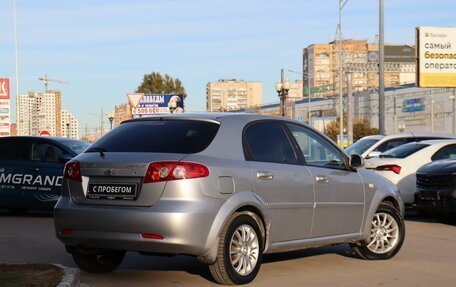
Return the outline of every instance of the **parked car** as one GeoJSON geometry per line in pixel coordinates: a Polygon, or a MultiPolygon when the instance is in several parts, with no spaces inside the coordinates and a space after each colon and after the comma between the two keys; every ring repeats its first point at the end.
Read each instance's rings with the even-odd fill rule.
{"type": "Polygon", "coordinates": [[[348,154],[359,154],[363,157],[367,159],[374,157],[378,157],[382,153],[401,145],[412,142],[417,142],[425,140],[440,139],[456,139],[456,135],[441,133],[403,133],[399,134],[396,134],[384,136],[385,135],[377,135],[367,136],[362,138],[345,149],[348,154]]]}
{"type": "Polygon", "coordinates": [[[416,175],[417,179],[415,199],[418,211],[431,214],[446,219],[456,219],[456,145],[452,151],[452,155],[451,159],[436,161],[425,165],[418,169],[416,175]]]}
{"type": "Polygon", "coordinates": [[[84,151],[90,145],[82,141],[64,138],[31,136],[29,137],[4,137],[0,138],[0,208],[6,208],[12,211],[19,212],[29,209],[48,209],[52,210],[60,195],[64,168],[65,163],[78,154],[84,151]]]}
{"type": "Polygon", "coordinates": [[[384,178],[362,168],[363,160],[358,154],[349,157],[328,138],[311,128],[281,117],[229,113],[225,114],[198,114],[164,115],[126,121],[95,143],[85,152],[66,164],[62,194],[55,208],[54,213],[56,235],[64,244],[78,266],[88,272],[110,272],[121,263],[126,251],[135,251],[144,254],[164,253],[193,255],[209,266],[214,279],[221,284],[244,284],[252,281],[258,273],[264,253],[274,253],[322,245],[349,242],[356,253],[365,259],[389,259],[398,252],[404,239],[403,204],[395,186],[384,178]]]}
{"type": "Polygon", "coordinates": [[[402,199],[406,205],[410,205],[414,204],[416,187],[416,172],[418,168],[430,162],[443,159],[456,158],[456,139],[454,140],[433,140],[408,143],[384,152],[378,157],[366,160],[365,167],[373,170],[397,185],[402,199]]]}

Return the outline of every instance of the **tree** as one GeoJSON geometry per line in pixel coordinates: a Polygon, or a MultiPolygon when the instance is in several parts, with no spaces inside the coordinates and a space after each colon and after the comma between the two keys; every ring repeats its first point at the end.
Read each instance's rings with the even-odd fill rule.
{"type": "MultiPolygon", "coordinates": [[[[371,126],[369,120],[365,119],[359,119],[353,121],[353,140],[356,141],[365,136],[377,134],[380,133],[378,129],[371,126]]],[[[326,135],[327,135],[336,142],[337,138],[340,132],[339,130],[340,124],[340,119],[339,117],[334,121],[330,122],[327,126],[325,130],[326,135]]],[[[344,129],[347,130],[347,116],[348,115],[344,114],[344,129]]]]}
{"type": "Polygon", "coordinates": [[[154,94],[183,94],[184,98],[186,98],[186,94],[185,89],[181,82],[178,78],[174,79],[166,73],[163,77],[159,72],[153,72],[149,74],[145,74],[142,83],[138,87],[136,91],[137,93],[154,94]]]}

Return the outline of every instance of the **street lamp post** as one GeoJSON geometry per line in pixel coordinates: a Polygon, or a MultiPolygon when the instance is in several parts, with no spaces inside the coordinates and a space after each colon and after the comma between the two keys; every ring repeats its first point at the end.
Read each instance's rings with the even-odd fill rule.
{"type": "Polygon", "coordinates": [[[384,0],[379,0],[379,133],[384,135],[386,132],[385,109],[384,81],[384,0]]]}
{"type": "Polygon", "coordinates": [[[67,138],[70,138],[70,123],[66,123],[67,133],[67,138]]]}
{"type": "Polygon", "coordinates": [[[110,129],[111,131],[113,127],[113,123],[114,115],[112,112],[108,114],[108,119],[110,123],[110,129]]]}
{"type": "Polygon", "coordinates": [[[284,117],[286,113],[285,112],[285,108],[286,96],[287,96],[291,86],[290,82],[288,80],[284,81],[284,71],[285,70],[281,69],[281,81],[276,83],[276,85],[275,87],[279,97],[280,97],[280,115],[284,117]]]}

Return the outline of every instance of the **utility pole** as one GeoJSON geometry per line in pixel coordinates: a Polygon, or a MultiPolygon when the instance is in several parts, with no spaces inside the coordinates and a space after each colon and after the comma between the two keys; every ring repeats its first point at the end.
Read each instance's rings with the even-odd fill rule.
{"type": "MultiPolygon", "coordinates": [[[[16,103],[20,102],[19,101],[19,80],[18,59],[18,44],[17,29],[17,25],[16,4],[16,0],[14,0],[13,15],[14,13],[14,27],[15,47],[15,64],[16,92],[16,103]]],[[[19,118],[18,117],[19,113],[18,112],[18,106],[20,105],[16,105],[16,118],[18,133],[20,136],[21,126],[21,122],[19,118]]]]}
{"type": "Polygon", "coordinates": [[[340,128],[339,132],[340,140],[340,144],[339,142],[340,147],[343,147],[344,136],[343,127],[343,106],[344,108],[343,101],[343,66],[344,62],[343,59],[343,55],[342,48],[343,50],[342,27],[342,10],[348,1],[349,0],[339,0],[339,21],[338,25],[339,51],[339,98],[340,104],[339,102],[340,118],[340,128]]]}
{"type": "Polygon", "coordinates": [[[353,103],[352,82],[352,73],[348,71],[347,76],[347,127],[348,145],[351,145],[353,142],[353,116],[354,112],[353,107],[353,103]]]}
{"type": "Polygon", "coordinates": [[[379,0],[379,93],[378,91],[379,97],[379,134],[386,134],[385,109],[384,81],[384,0],[379,0]]]}

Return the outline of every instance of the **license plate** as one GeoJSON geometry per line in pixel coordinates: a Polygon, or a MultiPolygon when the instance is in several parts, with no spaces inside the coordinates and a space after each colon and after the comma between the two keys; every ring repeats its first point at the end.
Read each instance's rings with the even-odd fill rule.
{"type": "Polygon", "coordinates": [[[439,200],[440,198],[439,193],[435,191],[420,191],[419,195],[421,200],[439,200]]]}
{"type": "Polygon", "coordinates": [[[136,198],[137,190],[137,184],[89,184],[87,193],[86,197],[90,199],[106,199],[111,200],[115,199],[126,200],[132,200],[136,198]]]}

